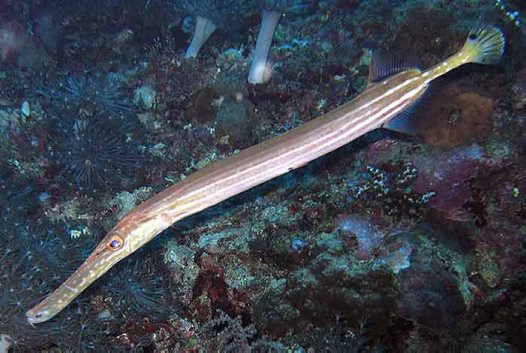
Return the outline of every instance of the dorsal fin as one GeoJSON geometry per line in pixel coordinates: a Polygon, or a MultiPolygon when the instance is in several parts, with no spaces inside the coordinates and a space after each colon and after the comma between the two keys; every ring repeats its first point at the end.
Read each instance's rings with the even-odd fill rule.
{"type": "Polygon", "coordinates": [[[417,68],[416,61],[412,56],[405,56],[397,54],[393,54],[387,53],[381,50],[376,50],[373,55],[369,68],[368,84],[372,84],[395,74],[413,68],[417,68]]]}

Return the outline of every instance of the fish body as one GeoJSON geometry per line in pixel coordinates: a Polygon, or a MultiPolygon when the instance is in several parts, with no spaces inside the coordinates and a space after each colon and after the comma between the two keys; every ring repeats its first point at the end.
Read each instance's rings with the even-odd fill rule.
{"type": "Polygon", "coordinates": [[[370,131],[381,127],[416,102],[423,94],[431,81],[466,63],[493,63],[499,60],[504,48],[504,37],[498,29],[491,27],[485,27],[471,31],[464,46],[458,53],[427,70],[408,69],[381,80],[369,84],[365,91],[349,102],[313,120],[282,135],[275,137],[201,169],[180,182],[166,189],[132,210],[110,231],[83,264],[58,288],[25,314],[31,324],[47,321],[58,313],[92,283],[99,278],[118,262],[131,254],[174,223],[253,187],[298,168],[354,140],[370,131]]]}

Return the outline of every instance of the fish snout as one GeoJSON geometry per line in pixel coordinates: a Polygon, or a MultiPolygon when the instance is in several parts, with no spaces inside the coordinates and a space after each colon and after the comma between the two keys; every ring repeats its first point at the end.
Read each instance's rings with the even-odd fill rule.
{"type": "Polygon", "coordinates": [[[49,310],[45,309],[41,309],[37,306],[27,311],[25,314],[27,320],[31,325],[47,321],[48,320],[53,316],[49,310]]]}

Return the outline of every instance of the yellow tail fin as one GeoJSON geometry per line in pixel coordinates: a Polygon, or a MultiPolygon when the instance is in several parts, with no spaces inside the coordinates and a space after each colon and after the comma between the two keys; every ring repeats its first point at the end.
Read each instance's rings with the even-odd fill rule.
{"type": "Polygon", "coordinates": [[[495,64],[499,62],[503,54],[505,45],[505,37],[501,30],[496,27],[490,26],[482,26],[471,30],[465,43],[460,53],[466,60],[466,62],[470,62],[484,64],[495,64]]]}

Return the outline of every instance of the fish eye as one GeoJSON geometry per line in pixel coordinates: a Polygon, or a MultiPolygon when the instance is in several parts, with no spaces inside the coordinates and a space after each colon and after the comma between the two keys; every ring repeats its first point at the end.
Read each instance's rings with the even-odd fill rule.
{"type": "Polygon", "coordinates": [[[477,37],[476,33],[471,33],[470,35],[469,33],[468,39],[471,40],[476,40],[477,38],[477,37]]]}
{"type": "Polygon", "coordinates": [[[107,244],[107,248],[110,250],[114,251],[119,249],[123,246],[124,242],[124,240],[120,235],[116,234],[114,235],[113,235],[107,244]]]}

